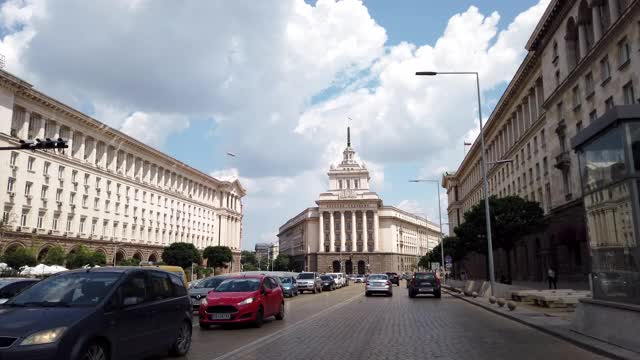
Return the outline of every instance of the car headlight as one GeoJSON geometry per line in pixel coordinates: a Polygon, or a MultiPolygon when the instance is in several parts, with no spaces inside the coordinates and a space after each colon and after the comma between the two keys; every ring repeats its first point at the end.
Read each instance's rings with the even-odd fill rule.
{"type": "Polygon", "coordinates": [[[57,328],[51,329],[38,332],[30,335],[23,340],[19,345],[36,345],[47,344],[52,343],[58,340],[62,335],[66,329],[66,327],[59,327],[57,328]]]}
{"type": "Polygon", "coordinates": [[[203,298],[200,302],[200,305],[203,306],[207,306],[208,304],[207,298],[203,298]]]}
{"type": "Polygon", "coordinates": [[[237,304],[237,305],[241,306],[242,305],[246,305],[250,304],[255,300],[253,299],[255,298],[251,297],[249,298],[248,298],[237,304]]]}

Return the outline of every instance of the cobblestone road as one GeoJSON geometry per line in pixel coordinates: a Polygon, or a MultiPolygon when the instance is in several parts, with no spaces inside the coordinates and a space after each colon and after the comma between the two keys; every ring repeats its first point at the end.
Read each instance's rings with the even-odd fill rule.
{"type": "Polygon", "coordinates": [[[394,288],[394,297],[364,297],[362,285],[355,285],[329,293],[302,295],[287,302],[287,318],[283,321],[270,321],[260,329],[244,328],[203,330],[194,327],[194,342],[192,351],[188,358],[193,360],[252,359],[361,359],[365,360],[388,359],[579,359],[599,359],[603,358],[563,341],[496,315],[444,294],[442,299],[426,298],[408,299],[405,286],[394,288]]]}

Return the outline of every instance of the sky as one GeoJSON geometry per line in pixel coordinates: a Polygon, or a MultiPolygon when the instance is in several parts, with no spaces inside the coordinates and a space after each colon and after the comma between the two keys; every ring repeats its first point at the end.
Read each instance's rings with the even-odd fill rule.
{"type": "MultiPolygon", "coordinates": [[[[346,143],[346,124],[352,127],[352,145],[371,172],[371,188],[381,196],[385,205],[393,205],[438,222],[438,189],[435,183],[408,183],[409,178],[440,179],[444,171],[455,171],[463,156],[463,141],[473,141],[478,135],[477,103],[473,76],[415,77],[415,71],[479,71],[485,121],[525,55],[525,44],[550,0],[458,0],[440,1],[418,0],[271,0],[197,1],[177,2],[142,0],[0,0],[0,53],[6,56],[6,70],[33,84],[37,89],[202,171],[222,179],[238,178],[249,193],[243,199],[243,249],[252,249],[256,242],[276,242],[279,226],[306,208],[314,206],[319,193],[327,190],[329,165],[338,163],[346,143]]],[[[442,222],[446,223],[446,193],[441,187],[442,222]]]]}

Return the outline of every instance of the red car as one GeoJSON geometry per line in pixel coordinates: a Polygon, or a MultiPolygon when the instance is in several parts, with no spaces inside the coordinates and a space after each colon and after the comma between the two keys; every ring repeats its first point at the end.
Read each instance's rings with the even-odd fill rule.
{"type": "Polygon", "coordinates": [[[244,275],[230,278],[224,281],[213,291],[209,292],[206,298],[201,301],[199,312],[199,322],[201,328],[206,329],[212,325],[219,324],[244,323],[251,322],[257,327],[261,327],[264,319],[274,315],[277,320],[283,320],[285,313],[284,298],[282,290],[275,279],[269,276],[259,275],[244,275]]]}

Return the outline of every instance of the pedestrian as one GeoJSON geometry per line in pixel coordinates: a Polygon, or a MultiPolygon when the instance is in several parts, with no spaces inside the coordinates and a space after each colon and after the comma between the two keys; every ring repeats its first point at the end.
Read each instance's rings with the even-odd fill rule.
{"type": "Polygon", "coordinates": [[[547,274],[548,276],[548,283],[549,289],[557,289],[557,275],[555,270],[551,267],[549,267],[548,270],[547,274]]]}

